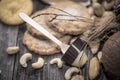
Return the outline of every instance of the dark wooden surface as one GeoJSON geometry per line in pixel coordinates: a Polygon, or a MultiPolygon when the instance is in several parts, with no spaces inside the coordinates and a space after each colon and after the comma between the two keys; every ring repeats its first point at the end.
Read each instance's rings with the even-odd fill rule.
{"type": "MultiPolygon", "coordinates": [[[[28,52],[29,52],[26,47],[22,44],[22,38],[24,33],[26,29],[25,23],[20,25],[14,26],[10,26],[5,24],[1,22],[0,23],[0,68],[1,72],[0,76],[0,80],[64,80],[64,73],[68,67],[69,66],[64,66],[64,68],[60,69],[57,68],[56,65],[50,65],[49,62],[53,57],[61,57],[61,54],[58,54],[50,56],[44,56],[38,55],[32,52],[31,53],[33,54],[33,58],[32,60],[28,62],[28,66],[27,68],[23,68],[19,63],[20,56],[25,53],[28,52]],[[36,60],[37,62],[38,57],[42,56],[45,60],[45,64],[46,63],[42,69],[35,70],[31,68],[31,63],[35,62],[36,60]],[[15,55],[11,55],[11,56],[6,53],[6,48],[10,46],[19,46],[20,48],[20,52],[15,55]]],[[[39,0],[33,0],[34,4],[34,8],[33,12],[34,12],[41,9],[45,7],[46,5],[41,4],[39,0]]]]}
{"type": "MultiPolygon", "coordinates": [[[[68,70],[69,66],[64,65],[62,69],[57,69],[59,68],[55,66],[57,65],[50,65],[49,62],[52,58],[57,57],[61,57],[62,55],[61,53],[49,56],[44,56],[38,55],[32,52],[29,53],[32,53],[33,54],[33,58],[32,60],[28,62],[28,66],[27,68],[23,68],[19,63],[19,60],[21,56],[22,55],[27,52],[29,52],[29,50],[27,50],[27,49],[22,43],[22,41],[23,35],[26,30],[26,28],[25,23],[20,25],[14,26],[7,25],[1,22],[0,23],[0,68],[1,72],[0,76],[0,80],[64,80],[64,74],[67,68],[68,70]],[[46,63],[42,69],[34,70],[32,67],[31,69],[31,64],[36,61],[37,61],[38,57],[42,56],[45,60],[45,64],[46,63]],[[11,56],[6,53],[6,48],[10,46],[19,46],[20,48],[20,52],[14,55],[11,55],[11,56]]],[[[33,0],[34,4],[34,9],[33,13],[34,12],[41,9],[45,7],[46,5],[41,4],[39,0],[33,0]]],[[[82,73],[85,77],[85,80],[89,80],[87,72],[88,72],[88,66],[87,64],[83,70],[82,69],[82,73]]],[[[107,80],[102,77],[104,77],[103,74],[99,80],[107,80]]],[[[90,58],[89,54],[88,57],[90,58]]]]}

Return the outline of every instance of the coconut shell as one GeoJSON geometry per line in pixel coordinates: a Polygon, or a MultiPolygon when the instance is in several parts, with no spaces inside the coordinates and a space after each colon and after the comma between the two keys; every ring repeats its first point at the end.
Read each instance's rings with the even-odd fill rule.
{"type": "Polygon", "coordinates": [[[103,54],[102,58],[102,62],[106,72],[107,72],[109,77],[114,77],[114,79],[115,80],[117,80],[115,78],[120,78],[120,31],[118,31],[118,32],[113,34],[105,43],[102,50],[103,54]]]}

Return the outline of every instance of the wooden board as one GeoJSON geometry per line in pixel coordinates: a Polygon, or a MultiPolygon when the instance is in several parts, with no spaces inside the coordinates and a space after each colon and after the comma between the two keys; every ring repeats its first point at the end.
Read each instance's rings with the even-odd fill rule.
{"type": "MultiPolygon", "coordinates": [[[[25,30],[26,32],[26,27],[25,23],[17,26],[10,26],[5,24],[1,22],[0,23],[0,68],[1,72],[0,76],[0,80],[64,80],[64,75],[65,71],[71,66],[64,65],[62,69],[57,69],[59,68],[55,66],[57,65],[50,65],[49,62],[52,58],[57,57],[61,57],[62,55],[61,53],[49,56],[41,56],[32,52],[31,52],[22,44],[22,40],[25,30]],[[29,52],[33,54],[33,58],[32,60],[28,62],[28,66],[27,68],[23,68],[19,63],[19,60],[22,55],[27,52],[29,52]],[[38,57],[43,57],[45,59],[45,63],[46,63],[42,69],[34,70],[31,66],[32,63],[37,61],[38,57]],[[11,56],[6,53],[6,48],[10,46],[19,46],[20,48],[20,52],[15,55],[11,55],[11,56]]],[[[39,0],[33,0],[34,4],[34,12],[38,10],[42,9],[47,5],[41,4],[39,0]]],[[[89,80],[87,72],[88,72],[88,66],[89,61],[88,60],[87,64],[83,70],[82,68],[82,73],[85,77],[85,80],[89,80]]],[[[106,78],[104,79],[104,73],[99,80],[107,80],[106,78]]],[[[88,55],[90,59],[90,55],[88,53],[88,55]]]]}

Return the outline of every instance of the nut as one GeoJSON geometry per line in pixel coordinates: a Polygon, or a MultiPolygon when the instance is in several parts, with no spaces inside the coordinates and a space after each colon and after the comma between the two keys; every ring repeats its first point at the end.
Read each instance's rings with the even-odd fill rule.
{"type": "Polygon", "coordinates": [[[101,61],[102,55],[102,51],[99,51],[97,55],[97,56],[99,60],[100,63],[101,61]]]}
{"type": "Polygon", "coordinates": [[[102,5],[104,6],[105,10],[111,10],[113,7],[115,2],[113,1],[109,2],[109,3],[106,1],[104,1],[102,5]]]}
{"type": "Polygon", "coordinates": [[[94,15],[94,11],[92,7],[89,7],[88,10],[88,14],[89,12],[90,16],[93,16],[94,15]]]}
{"type": "Polygon", "coordinates": [[[77,73],[81,71],[77,68],[75,67],[70,67],[65,73],[65,79],[68,80],[70,79],[73,73],[77,73]]]}
{"type": "Polygon", "coordinates": [[[96,54],[98,50],[100,45],[99,40],[95,40],[97,41],[91,41],[89,45],[93,54],[96,54]]]}
{"type": "Polygon", "coordinates": [[[32,59],[32,54],[28,53],[26,53],[23,55],[22,56],[20,59],[20,63],[23,67],[27,67],[27,61],[31,59],[32,59]]]}
{"type": "Polygon", "coordinates": [[[11,55],[17,53],[19,51],[19,47],[15,46],[11,47],[8,47],[6,50],[7,53],[11,55]]]}
{"type": "Polygon", "coordinates": [[[56,63],[58,67],[58,68],[62,68],[63,63],[60,58],[55,58],[51,60],[50,63],[51,64],[55,64],[56,63]]]}
{"type": "Polygon", "coordinates": [[[102,16],[104,12],[104,9],[101,4],[97,3],[94,3],[93,6],[94,14],[99,17],[103,17],[102,16]]]}
{"type": "Polygon", "coordinates": [[[44,64],[44,59],[40,57],[39,59],[38,57],[38,61],[32,64],[32,67],[35,69],[42,68],[44,64]]]}
{"type": "Polygon", "coordinates": [[[90,60],[89,72],[89,76],[90,80],[94,80],[99,74],[100,69],[100,65],[98,59],[95,57],[90,60]]]}
{"type": "Polygon", "coordinates": [[[71,80],[84,80],[84,77],[81,75],[76,75],[72,77],[71,80]]]}

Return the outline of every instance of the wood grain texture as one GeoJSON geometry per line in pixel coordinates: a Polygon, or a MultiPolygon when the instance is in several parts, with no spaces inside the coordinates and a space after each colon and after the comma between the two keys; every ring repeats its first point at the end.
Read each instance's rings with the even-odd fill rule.
{"type": "MultiPolygon", "coordinates": [[[[49,62],[52,59],[56,57],[61,57],[62,55],[61,53],[49,56],[42,56],[35,53],[31,52],[23,45],[22,40],[24,33],[26,30],[26,26],[24,22],[23,24],[16,26],[12,26],[6,25],[1,22],[0,23],[0,70],[3,72],[0,75],[0,80],[65,80],[64,78],[64,74],[65,72],[70,66],[65,65],[64,64],[62,69],[58,69],[57,65],[50,65],[49,62]],[[24,68],[20,65],[19,60],[22,55],[27,52],[28,52],[32,53],[33,57],[33,59],[29,61],[28,62],[28,67],[26,68],[24,68]],[[37,61],[38,57],[43,57],[46,63],[43,68],[35,70],[31,66],[32,63],[37,61]],[[20,47],[20,51],[15,55],[13,55],[11,56],[6,53],[6,48],[9,46],[18,46],[20,47]]],[[[34,4],[34,8],[33,12],[35,12],[39,10],[44,8],[46,5],[42,3],[40,3],[40,0],[33,0],[34,4]]],[[[85,77],[85,80],[89,80],[88,74],[89,61],[88,61],[84,68],[83,70],[82,68],[82,75],[86,76],[85,77]]],[[[108,80],[104,77],[104,73],[103,76],[99,79],[97,80],[108,80]]],[[[88,57],[91,58],[90,52],[87,53],[88,57]]]]}
{"type": "Polygon", "coordinates": [[[0,76],[0,80],[12,80],[12,78],[14,67],[15,60],[13,59],[15,59],[15,55],[11,56],[8,55],[6,51],[6,48],[10,46],[16,46],[17,37],[18,31],[18,26],[14,26],[13,28],[13,26],[9,26],[2,23],[0,23],[0,70],[2,71],[0,76]]]}

